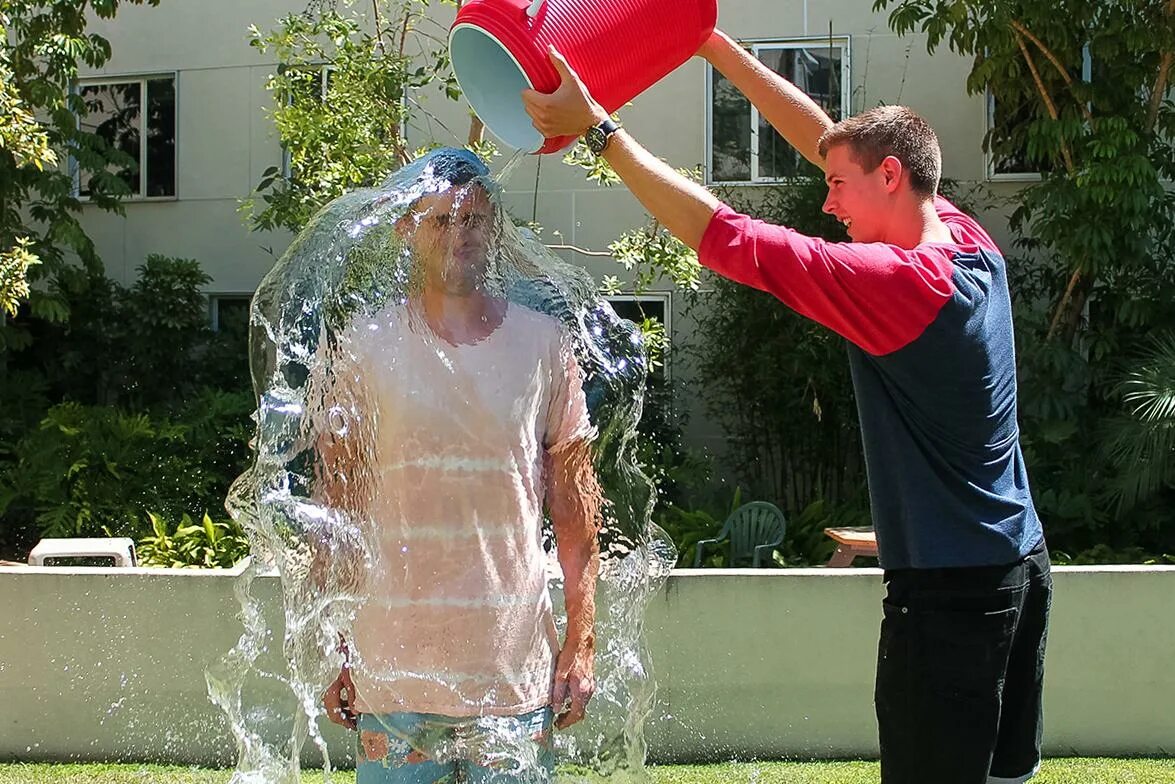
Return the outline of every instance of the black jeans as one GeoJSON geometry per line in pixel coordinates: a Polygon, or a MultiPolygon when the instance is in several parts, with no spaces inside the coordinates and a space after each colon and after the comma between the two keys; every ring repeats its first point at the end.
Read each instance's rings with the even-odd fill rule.
{"type": "Polygon", "coordinates": [[[883,784],[980,784],[1024,781],[1039,768],[1042,731],[1042,682],[1052,586],[1048,553],[1043,542],[1021,562],[995,567],[890,570],[885,573],[887,591],[880,637],[875,699],[879,730],[883,784]]]}

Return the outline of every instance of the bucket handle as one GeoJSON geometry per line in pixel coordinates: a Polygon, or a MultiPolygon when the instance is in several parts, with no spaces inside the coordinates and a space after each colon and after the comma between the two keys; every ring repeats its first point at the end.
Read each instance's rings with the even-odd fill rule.
{"type": "Polygon", "coordinates": [[[533,0],[528,8],[526,12],[529,18],[534,19],[538,14],[545,1],[546,0],[533,0]]]}

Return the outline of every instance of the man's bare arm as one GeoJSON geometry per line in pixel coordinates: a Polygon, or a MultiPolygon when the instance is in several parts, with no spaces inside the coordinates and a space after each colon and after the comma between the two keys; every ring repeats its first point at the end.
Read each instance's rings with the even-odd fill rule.
{"type": "Polygon", "coordinates": [[[828,114],[806,94],[792,83],[770,69],[721,31],[716,31],[698,53],[740,90],[778,132],[798,151],[813,164],[823,169],[825,164],[818,151],[818,143],[822,134],[834,124],[828,114]]]}
{"type": "MultiPolygon", "coordinates": [[[[632,193],[663,226],[690,247],[696,250],[720,201],[703,187],[685,177],[647,151],[622,130],[613,136],[604,156],[632,193]]],[[[551,61],[562,77],[562,84],[553,94],[544,94],[531,90],[523,91],[523,101],[535,127],[547,137],[568,135],[579,136],[609,116],[592,98],[583,83],[556,51],[550,50],[551,61]]]]}
{"type": "MultiPolygon", "coordinates": [[[[824,164],[818,153],[818,139],[834,122],[810,97],[794,85],[768,69],[723,33],[716,31],[699,52],[739,88],[782,135],[809,160],[822,168],[824,164]]],[[[607,161],[650,214],[688,246],[697,250],[720,201],[706,189],[683,176],[651,154],[622,130],[614,135],[604,154],[607,161]]],[[[558,53],[552,50],[549,57],[561,77],[561,85],[554,93],[544,94],[531,90],[523,91],[523,101],[535,127],[547,137],[581,136],[591,127],[607,119],[607,113],[593,100],[584,84],[558,53]]]]}
{"type": "Polygon", "coordinates": [[[312,552],[311,579],[319,589],[358,591],[365,580],[366,549],[361,529],[372,480],[369,462],[373,450],[369,423],[364,421],[363,413],[367,408],[362,389],[355,383],[344,383],[335,375],[323,389],[313,389],[308,398],[308,405],[317,410],[314,420],[315,439],[314,482],[310,492],[312,501],[319,513],[307,520],[305,539],[312,552]]]}
{"type": "Polygon", "coordinates": [[[558,559],[564,576],[564,593],[568,621],[566,637],[557,662],[552,702],[557,718],[556,727],[565,728],[583,718],[587,702],[594,690],[595,612],[595,591],[599,565],[598,537],[602,494],[593,468],[590,442],[581,440],[567,446],[550,456],[551,466],[548,506],[555,533],[558,559]]]}

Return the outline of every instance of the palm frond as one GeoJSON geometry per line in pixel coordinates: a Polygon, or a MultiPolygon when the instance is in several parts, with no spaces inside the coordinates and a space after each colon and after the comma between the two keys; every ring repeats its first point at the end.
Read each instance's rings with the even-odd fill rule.
{"type": "Polygon", "coordinates": [[[1119,517],[1175,480],[1175,334],[1164,334],[1151,340],[1131,370],[1117,388],[1125,409],[1122,414],[1108,421],[1102,450],[1110,465],[1117,469],[1118,475],[1112,484],[1111,493],[1116,501],[1119,517]]]}

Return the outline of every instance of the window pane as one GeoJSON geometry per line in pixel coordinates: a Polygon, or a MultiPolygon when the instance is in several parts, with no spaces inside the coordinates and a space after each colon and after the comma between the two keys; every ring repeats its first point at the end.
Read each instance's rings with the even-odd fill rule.
{"type": "MultiPolygon", "coordinates": [[[[812,46],[760,50],[759,58],[765,65],[786,78],[810,96],[837,122],[842,118],[843,50],[840,46],[812,46]]],[[[815,169],[760,116],[758,132],[759,178],[781,178],[813,173],[815,169]]]]}
{"type": "Polygon", "coordinates": [[[175,137],[176,133],[175,92],[174,78],[150,79],[147,84],[147,97],[148,101],[147,118],[148,130],[146,150],[147,162],[147,195],[158,197],[174,196],[176,192],[175,183],[175,137]]]}
{"type": "Polygon", "coordinates": [[[711,69],[713,92],[711,139],[712,149],[712,166],[711,179],[715,182],[744,182],[750,180],[751,120],[751,107],[749,101],[727,80],[717,70],[711,69]]]}
{"type": "Polygon", "coordinates": [[[215,298],[216,304],[216,330],[222,333],[226,332],[235,335],[246,335],[248,329],[249,309],[252,298],[245,296],[219,296],[215,298]]]}
{"type": "Polygon", "coordinates": [[[993,99],[993,108],[992,129],[989,141],[991,152],[993,172],[997,174],[1032,173],[1038,169],[1029,162],[1027,150],[1027,127],[1032,118],[1031,105],[1026,102],[1022,104],[1009,106],[1009,101],[998,101],[993,99]]]}
{"type": "Polygon", "coordinates": [[[249,311],[250,297],[237,295],[212,296],[211,303],[215,333],[208,349],[206,367],[215,369],[214,374],[215,382],[223,388],[247,388],[249,383],[248,343],[249,339],[249,311]]]}
{"type": "MultiPolygon", "coordinates": [[[[666,308],[667,300],[659,297],[615,299],[608,298],[610,303],[615,311],[620,317],[633,322],[639,326],[647,319],[654,320],[664,326],[666,322],[666,308]]],[[[651,369],[650,380],[664,378],[666,356],[662,356],[662,364],[651,369]]],[[[665,334],[667,341],[669,335],[665,334]]]]}
{"type": "Polygon", "coordinates": [[[284,73],[288,80],[289,86],[288,100],[291,105],[303,107],[311,107],[323,103],[325,79],[329,79],[328,75],[324,77],[325,68],[313,66],[298,66],[285,69],[284,73]]]}
{"type": "Polygon", "coordinates": [[[665,300],[658,298],[639,300],[609,300],[612,306],[619,317],[641,324],[646,318],[658,320],[663,325],[665,322],[665,300]]]}
{"type": "MultiPolygon", "coordinates": [[[[81,131],[92,133],[103,139],[109,148],[119,150],[132,158],[130,162],[109,165],[109,170],[127,183],[133,195],[141,195],[139,185],[139,168],[141,164],[141,82],[129,82],[99,85],[84,85],[78,90],[87,108],[86,115],[79,120],[81,131]]],[[[82,196],[91,196],[89,172],[82,171],[79,191],[82,196]]]]}

